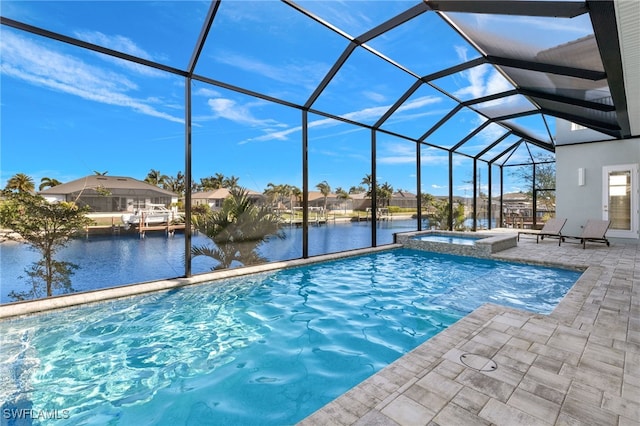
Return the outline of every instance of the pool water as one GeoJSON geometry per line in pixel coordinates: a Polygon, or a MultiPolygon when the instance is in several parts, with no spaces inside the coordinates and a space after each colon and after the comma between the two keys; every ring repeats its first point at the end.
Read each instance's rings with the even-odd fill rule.
{"type": "Polygon", "coordinates": [[[430,234],[426,235],[420,235],[411,238],[422,241],[438,242],[452,244],[462,245],[466,245],[470,246],[475,244],[476,241],[482,239],[481,237],[471,237],[465,236],[449,235],[430,234]]]}
{"type": "Polygon", "coordinates": [[[2,409],[58,410],[63,413],[54,424],[197,424],[272,425],[294,424],[488,301],[548,314],[580,276],[579,272],[403,249],[399,249],[151,294],[0,322],[2,349],[0,353],[0,401],[6,401],[2,409]]]}

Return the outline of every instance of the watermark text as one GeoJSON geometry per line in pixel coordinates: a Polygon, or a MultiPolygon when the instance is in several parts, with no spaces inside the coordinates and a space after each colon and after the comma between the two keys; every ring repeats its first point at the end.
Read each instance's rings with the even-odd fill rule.
{"type": "Polygon", "coordinates": [[[39,420],[56,420],[69,419],[70,417],[70,411],[65,409],[61,410],[55,409],[51,410],[41,409],[11,408],[6,408],[2,410],[2,418],[7,420],[14,419],[12,420],[22,419],[26,420],[30,419],[39,420]]]}

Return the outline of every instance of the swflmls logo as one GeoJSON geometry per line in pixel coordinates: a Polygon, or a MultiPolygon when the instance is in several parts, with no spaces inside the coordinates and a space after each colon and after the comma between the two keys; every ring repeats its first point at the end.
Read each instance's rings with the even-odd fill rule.
{"type": "Polygon", "coordinates": [[[7,420],[12,419],[26,419],[49,420],[69,419],[70,415],[69,410],[47,410],[25,409],[2,409],[2,417],[7,420]]]}

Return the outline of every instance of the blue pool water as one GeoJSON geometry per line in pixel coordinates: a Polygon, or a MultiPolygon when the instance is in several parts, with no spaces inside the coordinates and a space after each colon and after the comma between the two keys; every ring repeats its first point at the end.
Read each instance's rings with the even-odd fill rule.
{"type": "Polygon", "coordinates": [[[431,234],[426,235],[420,235],[411,238],[416,240],[425,241],[438,242],[451,244],[462,245],[474,245],[476,241],[483,238],[478,237],[451,235],[431,234]]]}
{"type": "Polygon", "coordinates": [[[61,414],[54,424],[124,424],[147,425],[160,424],[273,425],[294,424],[442,330],[487,301],[548,314],[579,277],[579,272],[402,249],[398,249],[147,295],[0,322],[1,349],[0,354],[0,401],[6,401],[3,410],[19,407],[35,410],[57,410],[61,414]]]}

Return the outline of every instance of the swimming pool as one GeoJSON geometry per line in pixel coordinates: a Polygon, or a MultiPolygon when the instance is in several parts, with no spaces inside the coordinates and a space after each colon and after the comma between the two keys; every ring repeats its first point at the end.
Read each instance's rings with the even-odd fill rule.
{"type": "Polygon", "coordinates": [[[3,349],[0,354],[0,400],[6,402],[3,409],[56,410],[61,414],[56,424],[161,424],[197,422],[223,424],[291,424],[297,422],[439,332],[487,301],[545,313],[550,312],[579,276],[579,272],[402,249],[398,249],[163,292],[0,322],[3,349]]]}

